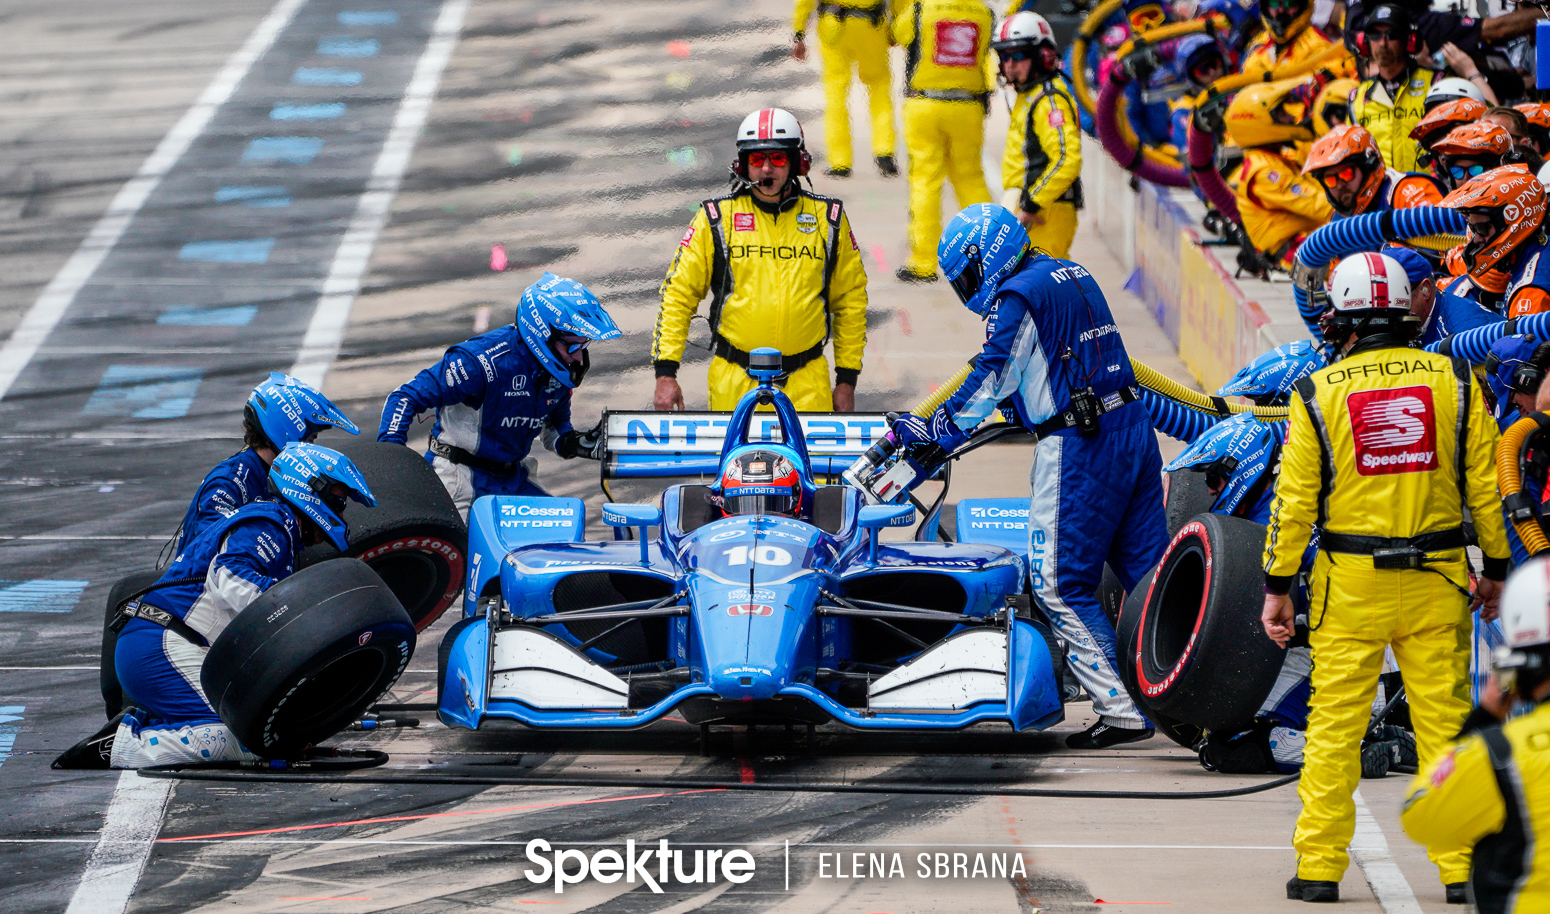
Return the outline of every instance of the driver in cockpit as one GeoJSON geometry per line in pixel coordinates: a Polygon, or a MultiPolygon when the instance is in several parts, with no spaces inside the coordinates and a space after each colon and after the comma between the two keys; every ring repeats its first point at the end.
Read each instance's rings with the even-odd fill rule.
{"type": "Polygon", "coordinates": [[[712,498],[720,505],[723,517],[746,515],[771,514],[794,518],[801,518],[806,507],[800,460],[795,453],[777,445],[746,445],[732,451],[724,461],[718,487],[719,493],[712,498]]]}

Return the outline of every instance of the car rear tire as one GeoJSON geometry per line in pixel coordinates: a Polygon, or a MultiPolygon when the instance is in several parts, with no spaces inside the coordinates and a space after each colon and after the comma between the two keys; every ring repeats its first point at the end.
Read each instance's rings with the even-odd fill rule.
{"type": "MultiPolygon", "coordinates": [[[[439,478],[421,454],[405,446],[360,439],[332,441],[327,444],[349,457],[361,471],[378,502],[373,509],[351,502],[345,513],[349,536],[349,550],[343,555],[364,560],[396,595],[419,632],[432,625],[462,592],[467,558],[468,528],[439,478]]],[[[341,556],[337,549],[325,543],[305,550],[299,564],[304,567],[341,556]]]]}
{"type": "Polygon", "coordinates": [[[1166,472],[1167,484],[1164,508],[1167,528],[1170,539],[1191,519],[1197,515],[1209,512],[1215,499],[1207,485],[1205,473],[1186,469],[1166,472]]]}
{"type": "Polygon", "coordinates": [[[393,684],[407,664],[416,644],[414,627],[399,601],[378,575],[362,561],[346,558],[317,563],[277,583],[237,615],[211,646],[201,669],[201,682],[211,706],[246,749],[264,758],[287,758],[336,733],[355,720],[393,684]]]}
{"type": "Polygon", "coordinates": [[[164,570],[148,570],[128,575],[118,581],[109,591],[103,624],[99,681],[107,718],[112,720],[124,707],[124,697],[122,687],[116,674],[115,659],[117,635],[110,627],[116,616],[119,605],[134,595],[148,588],[163,576],[164,570]]]}
{"type": "Polygon", "coordinates": [[[1137,630],[1147,595],[1156,574],[1155,569],[1144,576],[1126,600],[1116,623],[1116,655],[1121,679],[1133,701],[1161,734],[1182,747],[1193,750],[1206,735],[1201,727],[1184,723],[1158,711],[1149,704],[1137,685],[1135,648],[1137,630]]]}
{"type": "Polygon", "coordinates": [[[1164,556],[1136,626],[1133,670],[1141,696],[1160,714],[1217,732],[1236,732],[1249,726],[1274,683],[1284,656],[1280,648],[1265,635],[1259,621],[1263,600],[1263,575],[1261,563],[1266,527],[1240,518],[1205,513],[1190,520],[1174,538],[1164,556]]]}

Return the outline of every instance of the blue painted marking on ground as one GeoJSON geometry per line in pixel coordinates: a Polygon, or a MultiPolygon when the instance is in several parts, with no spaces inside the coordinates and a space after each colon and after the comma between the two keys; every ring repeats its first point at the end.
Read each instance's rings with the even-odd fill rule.
{"type": "Polygon", "coordinates": [[[349,87],[359,85],[362,81],[362,74],[358,71],[336,68],[303,68],[296,69],[291,79],[292,84],[307,86],[328,87],[349,87]]]}
{"type": "Polygon", "coordinates": [[[0,612],[27,612],[68,613],[75,607],[89,582],[82,580],[50,580],[39,579],[22,581],[10,580],[0,580],[0,612]]]}
{"type": "Polygon", "coordinates": [[[157,320],[158,325],[185,326],[224,326],[235,327],[248,326],[256,315],[257,306],[250,305],[208,309],[188,308],[172,308],[162,313],[157,320]]]}
{"type": "Polygon", "coordinates": [[[285,187],[281,186],[223,186],[216,191],[215,200],[222,203],[239,202],[250,208],[280,208],[287,207],[292,203],[285,187]]]}
{"type": "Polygon", "coordinates": [[[330,103],[300,104],[278,104],[273,107],[269,115],[271,120],[283,121],[302,120],[329,120],[338,118],[346,111],[346,104],[338,102],[330,103]]]}
{"type": "Polygon", "coordinates": [[[338,14],[338,23],[347,26],[375,26],[396,24],[399,20],[398,12],[388,11],[343,11],[338,14]]]}
{"type": "Polygon", "coordinates": [[[116,415],[147,419],[180,418],[187,414],[198,391],[203,373],[203,369],[130,365],[110,365],[97,388],[88,399],[82,412],[93,415],[116,415]]]}
{"type": "MultiPolygon", "coordinates": [[[[13,726],[0,726],[0,766],[8,760],[13,750],[18,730],[13,726]]],[[[24,722],[23,715],[26,709],[25,704],[15,706],[0,706],[0,724],[11,724],[24,722]]]]}
{"type": "Polygon", "coordinates": [[[323,56],[355,58],[374,57],[380,50],[380,43],[374,39],[359,39],[347,37],[331,37],[319,39],[316,53],[323,56]]]}
{"type": "Polygon", "coordinates": [[[250,141],[242,156],[242,162],[246,164],[261,164],[272,163],[306,165],[314,158],[323,147],[324,142],[321,138],[305,137],[259,137],[250,141]]]}
{"type": "Polygon", "coordinates": [[[259,264],[265,264],[275,243],[275,238],[253,239],[255,240],[194,242],[184,244],[179,253],[179,260],[203,262],[259,264]]]}

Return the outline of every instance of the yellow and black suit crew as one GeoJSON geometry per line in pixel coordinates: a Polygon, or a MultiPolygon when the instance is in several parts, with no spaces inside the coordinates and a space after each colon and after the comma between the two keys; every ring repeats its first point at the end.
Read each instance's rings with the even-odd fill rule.
{"type": "Polygon", "coordinates": [[[867,89],[873,157],[880,173],[889,178],[898,175],[895,159],[896,126],[891,93],[892,84],[889,57],[891,20],[887,0],[796,0],[793,15],[794,40],[792,56],[799,61],[807,59],[807,27],[816,9],[820,60],[825,99],[824,137],[829,163],[826,173],[836,177],[847,177],[853,169],[853,148],[849,112],[849,96],[853,71],[867,89]]]}

